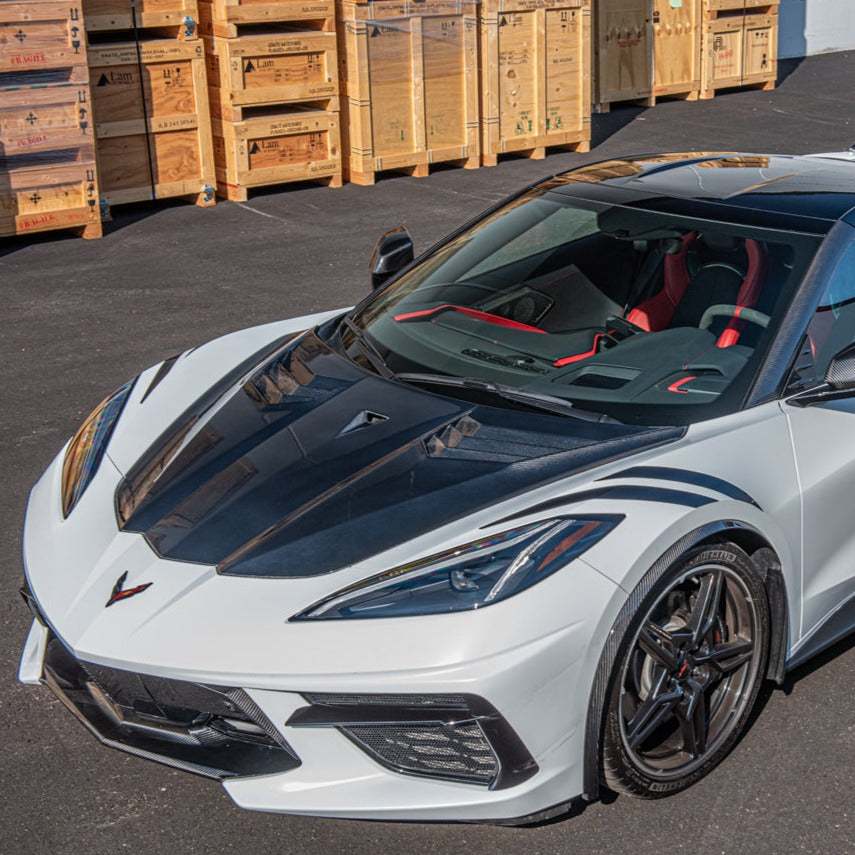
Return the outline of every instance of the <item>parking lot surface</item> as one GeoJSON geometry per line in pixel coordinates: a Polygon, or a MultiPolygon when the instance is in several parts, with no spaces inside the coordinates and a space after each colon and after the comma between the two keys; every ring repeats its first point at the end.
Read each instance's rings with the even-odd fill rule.
{"type": "Polygon", "coordinates": [[[102,241],[50,236],[28,242],[0,241],[0,381],[2,390],[0,462],[0,619],[3,623],[0,650],[0,853],[246,853],[519,853],[816,853],[855,853],[855,704],[855,642],[844,642],[790,677],[784,691],[765,691],[760,713],[732,755],[698,786],[664,801],[646,802],[625,798],[593,804],[571,817],[527,829],[467,825],[376,823],[256,814],[238,810],[217,784],[100,747],[47,691],[16,684],[18,658],[30,618],[19,598],[21,527],[28,489],[91,408],[108,392],[149,364],[234,329],[356,302],[369,288],[368,259],[378,234],[404,223],[420,249],[524,183],[590,161],[639,152],[732,150],[797,153],[838,150],[855,143],[855,100],[851,96],[855,52],[820,56],[787,66],[778,90],[732,93],[708,102],[667,102],[651,110],[628,107],[594,119],[595,147],[589,155],[557,153],[543,161],[507,160],[494,169],[443,169],[422,180],[393,176],[372,187],[304,188],[258,194],[244,204],[222,202],[210,210],[179,203],[118,208],[102,241]]]}

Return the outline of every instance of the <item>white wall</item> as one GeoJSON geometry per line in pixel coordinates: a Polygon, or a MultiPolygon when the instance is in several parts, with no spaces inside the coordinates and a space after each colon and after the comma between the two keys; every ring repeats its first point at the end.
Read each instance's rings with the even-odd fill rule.
{"type": "Polygon", "coordinates": [[[779,53],[781,57],[797,57],[825,52],[855,49],[855,0],[780,0],[780,22],[779,53]]]}

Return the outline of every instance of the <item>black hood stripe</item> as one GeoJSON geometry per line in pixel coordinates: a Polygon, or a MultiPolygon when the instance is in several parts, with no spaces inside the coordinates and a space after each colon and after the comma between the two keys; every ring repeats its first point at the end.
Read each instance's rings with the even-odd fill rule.
{"type": "Polygon", "coordinates": [[[139,403],[143,403],[152,392],[168,374],[181,354],[177,354],[168,358],[162,362],[155,375],[142,397],[139,403]]]}
{"type": "Polygon", "coordinates": [[[597,499],[607,499],[611,501],[644,501],[680,505],[693,508],[701,507],[716,502],[714,498],[684,491],[663,488],[628,485],[616,485],[590,489],[557,497],[495,521],[490,526],[497,525],[547,510],[597,499]]]}
{"type": "Polygon", "coordinates": [[[633,478],[671,481],[708,489],[737,500],[751,504],[759,509],[760,505],[747,493],[735,485],[718,477],[690,470],[665,467],[647,466],[636,466],[610,475],[604,476],[598,480],[612,480],[620,478],[633,478]]]}

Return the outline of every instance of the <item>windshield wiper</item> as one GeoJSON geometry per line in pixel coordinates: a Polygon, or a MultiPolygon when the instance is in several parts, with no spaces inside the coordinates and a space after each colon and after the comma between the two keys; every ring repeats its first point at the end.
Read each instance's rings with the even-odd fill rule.
{"type": "Polygon", "coordinates": [[[586,421],[620,423],[618,420],[605,414],[594,413],[578,409],[569,401],[545,394],[519,389],[515,387],[478,378],[462,377],[428,373],[399,373],[392,378],[402,382],[418,383],[476,390],[494,394],[506,400],[527,405],[534,408],[586,421]]]}
{"type": "Polygon", "coordinates": [[[364,330],[355,324],[351,318],[347,315],[342,318],[342,325],[346,327],[352,334],[359,350],[372,366],[378,374],[386,379],[393,379],[397,376],[388,366],[373,343],[368,339],[364,330]]]}

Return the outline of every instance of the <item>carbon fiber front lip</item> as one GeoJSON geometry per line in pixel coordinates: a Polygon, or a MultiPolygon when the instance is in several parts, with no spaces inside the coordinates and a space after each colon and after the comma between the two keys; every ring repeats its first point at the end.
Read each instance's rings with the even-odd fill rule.
{"type": "Polygon", "coordinates": [[[123,720],[120,712],[107,694],[89,676],[75,658],[51,632],[45,656],[42,682],[49,687],[68,710],[103,744],[130,754],[203,776],[217,779],[287,772],[300,766],[301,761],[244,692],[239,689],[223,689],[233,704],[267,734],[265,739],[243,737],[239,734],[224,734],[206,725],[189,727],[179,722],[172,724],[147,724],[123,720]]]}

